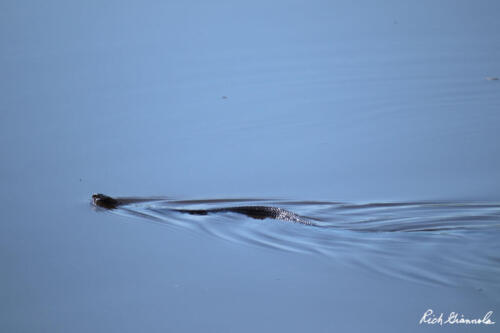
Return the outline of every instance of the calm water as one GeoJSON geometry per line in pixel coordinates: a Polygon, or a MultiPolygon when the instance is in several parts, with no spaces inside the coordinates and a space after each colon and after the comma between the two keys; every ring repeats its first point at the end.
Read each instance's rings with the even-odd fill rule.
{"type": "MultiPolygon", "coordinates": [[[[500,310],[499,260],[500,150],[500,82],[484,78],[500,76],[499,3],[495,1],[370,1],[204,2],[200,1],[44,2],[7,0],[0,3],[0,198],[2,203],[0,217],[0,330],[8,332],[322,332],[472,330],[466,326],[436,327],[417,325],[425,310],[439,312],[457,311],[473,318],[492,310],[498,323],[500,310]],[[258,203],[285,208],[316,221],[320,228],[268,220],[258,221],[232,214],[197,216],[176,214],[164,209],[172,206],[213,208],[231,205],[243,198],[237,205],[258,203]],[[92,192],[120,196],[169,196],[169,201],[137,204],[112,214],[97,214],[88,203],[92,192]]],[[[494,331],[498,325],[472,329],[494,331]]]]}

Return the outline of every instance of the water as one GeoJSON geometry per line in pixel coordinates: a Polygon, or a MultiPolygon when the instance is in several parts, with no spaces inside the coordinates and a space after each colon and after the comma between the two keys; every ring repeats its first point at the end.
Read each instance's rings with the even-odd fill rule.
{"type": "MultiPolygon", "coordinates": [[[[381,203],[352,204],[324,202],[299,202],[239,199],[225,200],[180,200],[136,198],[120,199],[126,204],[109,211],[130,217],[140,218],[160,223],[168,227],[177,227],[200,233],[206,233],[230,241],[292,252],[324,255],[339,262],[365,268],[399,278],[410,279],[417,283],[427,283],[431,285],[464,286],[499,294],[498,278],[500,271],[499,243],[497,239],[500,231],[500,204],[435,202],[381,203]],[[292,220],[254,219],[237,212],[225,212],[219,210],[237,207],[277,207],[301,214],[292,220]],[[208,214],[191,214],[186,212],[201,210],[208,214]]],[[[97,211],[107,211],[98,207],[97,211]]]]}
{"type": "MultiPolygon", "coordinates": [[[[116,331],[187,332],[420,331],[434,328],[417,324],[424,311],[430,308],[437,312],[457,311],[471,317],[493,311],[498,322],[498,211],[500,180],[499,130],[500,82],[485,77],[500,77],[499,8],[497,1],[390,1],[379,3],[367,1],[209,2],[193,1],[177,2],[141,1],[72,3],[54,0],[40,4],[30,1],[3,1],[0,5],[0,203],[0,259],[0,330],[30,332],[103,332],[116,331]],[[155,213],[161,223],[129,214],[98,214],[88,205],[92,192],[120,196],[168,196],[170,200],[251,199],[236,204],[258,203],[280,206],[315,220],[323,229],[267,220],[259,221],[232,214],[201,216],[155,213]]],[[[176,203],[186,207],[219,207],[233,202],[176,203]]],[[[149,205],[134,206],[132,212],[151,214],[149,205]]],[[[470,326],[441,327],[445,330],[470,331],[470,326]]]]}

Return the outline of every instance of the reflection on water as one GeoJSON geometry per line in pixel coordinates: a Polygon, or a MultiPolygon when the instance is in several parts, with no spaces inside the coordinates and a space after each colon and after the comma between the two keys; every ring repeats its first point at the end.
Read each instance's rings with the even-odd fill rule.
{"type": "Polygon", "coordinates": [[[409,202],[389,203],[362,203],[358,204],[335,202],[297,201],[247,199],[172,200],[157,198],[149,200],[142,198],[118,198],[125,204],[112,212],[128,216],[137,216],[165,224],[170,227],[178,227],[210,234],[227,240],[295,252],[322,254],[346,263],[418,282],[471,287],[498,291],[497,277],[500,273],[500,246],[497,240],[500,235],[500,203],[409,202]],[[270,219],[255,220],[239,213],[224,210],[244,206],[259,206],[278,207],[297,214],[306,221],[311,221],[310,225],[270,219]],[[188,211],[209,211],[206,215],[184,214],[188,211]]]}

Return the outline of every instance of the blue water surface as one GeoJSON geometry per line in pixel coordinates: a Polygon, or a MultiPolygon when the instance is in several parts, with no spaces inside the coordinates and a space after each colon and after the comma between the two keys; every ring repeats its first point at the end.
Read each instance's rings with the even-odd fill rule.
{"type": "MultiPolygon", "coordinates": [[[[500,308],[497,211],[446,208],[446,212],[407,207],[402,210],[318,210],[311,202],[335,202],[353,206],[377,203],[444,203],[497,206],[500,201],[500,81],[486,79],[500,76],[499,1],[209,1],[4,1],[0,3],[0,260],[0,330],[7,332],[355,332],[411,332],[437,328],[417,324],[426,309],[447,313],[454,310],[474,318],[493,310],[497,321],[500,308]],[[350,230],[328,236],[328,250],[316,245],[322,234],[297,225],[275,224],[230,216],[213,216],[195,223],[207,222],[209,233],[133,216],[95,212],[88,202],[95,191],[118,196],[166,196],[173,199],[262,198],[277,206],[285,200],[310,203],[287,208],[339,223],[379,222],[399,227],[410,221],[442,223],[441,216],[456,222],[488,215],[488,227],[450,235],[404,233],[403,241],[392,233],[366,233],[350,230]],[[224,226],[233,219],[230,233],[224,226]],[[398,265],[407,259],[415,265],[398,265]]],[[[469,331],[469,326],[442,327],[443,331],[469,331]]],[[[494,327],[473,327],[491,331],[494,327]]]]}

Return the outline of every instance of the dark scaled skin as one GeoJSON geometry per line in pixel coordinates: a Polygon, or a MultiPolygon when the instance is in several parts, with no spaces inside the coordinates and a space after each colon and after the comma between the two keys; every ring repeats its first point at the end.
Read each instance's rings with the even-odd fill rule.
{"type": "MultiPolygon", "coordinates": [[[[307,220],[294,213],[278,207],[260,206],[237,206],[235,207],[229,207],[209,209],[172,209],[172,211],[194,215],[206,215],[212,213],[220,213],[229,212],[242,214],[255,219],[264,219],[268,218],[287,221],[295,222],[309,225],[313,224],[307,220]]],[[[95,206],[110,210],[115,209],[124,204],[130,203],[130,199],[125,202],[103,194],[92,194],[92,201],[95,206]]]]}

